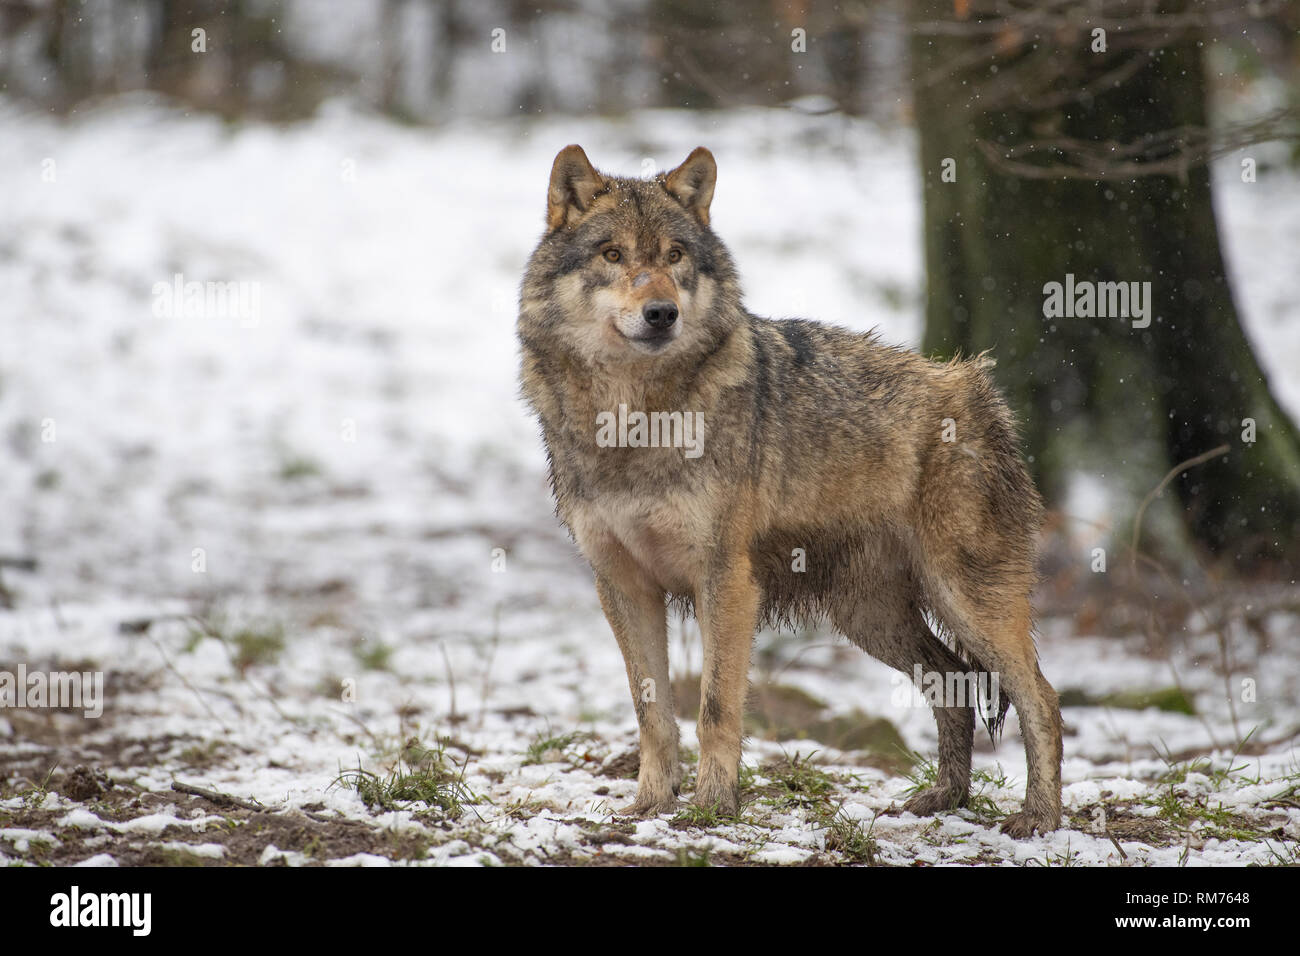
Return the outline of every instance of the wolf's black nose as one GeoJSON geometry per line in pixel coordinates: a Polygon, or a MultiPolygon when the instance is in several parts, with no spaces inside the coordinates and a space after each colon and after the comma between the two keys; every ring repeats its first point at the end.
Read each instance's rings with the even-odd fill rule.
{"type": "Polygon", "coordinates": [[[643,308],[643,317],[647,324],[656,329],[665,329],[671,326],[676,320],[678,316],[678,306],[673,302],[661,300],[656,300],[647,303],[643,308]]]}

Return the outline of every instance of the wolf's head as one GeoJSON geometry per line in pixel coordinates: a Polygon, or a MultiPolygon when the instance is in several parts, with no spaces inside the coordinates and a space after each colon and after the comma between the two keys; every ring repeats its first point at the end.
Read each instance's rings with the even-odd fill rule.
{"type": "Polygon", "coordinates": [[[709,227],[709,211],[716,179],[716,164],[710,151],[697,147],[680,167],[647,180],[615,177],[598,172],[578,145],[569,145],[555,157],[547,194],[547,231],[531,257],[522,287],[519,331],[526,347],[562,350],[587,363],[658,363],[708,353],[725,337],[740,315],[734,267],[726,250],[709,227]]]}

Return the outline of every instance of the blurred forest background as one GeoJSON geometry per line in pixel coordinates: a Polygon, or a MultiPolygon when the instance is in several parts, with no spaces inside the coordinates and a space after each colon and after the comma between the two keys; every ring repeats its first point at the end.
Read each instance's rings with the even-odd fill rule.
{"type": "Polygon", "coordinates": [[[1017,0],[935,0],[919,5],[889,0],[345,0],[3,0],[0,14],[0,89],[54,109],[71,110],[87,98],[135,90],[161,91],[195,108],[241,117],[306,118],[329,96],[346,95],[396,117],[429,124],[461,117],[504,118],[542,112],[619,114],[638,107],[725,109],[745,105],[781,106],[800,96],[823,97],[825,109],[894,122],[907,119],[911,95],[909,36],[918,20],[951,26],[920,31],[974,36],[994,41],[975,57],[986,67],[1032,36],[1010,37],[1022,22],[1040,32],[1106,26],[1118,32],[1181,26],[1215,54],[1206,78],[1229,101],[1253,83],[1266,83],[1272,100],[1294,107],[1300,98],[1300,6],[1287,0],[1017,0]],[[207,34],[207,57],[192,56],[196,28],[207,34]],[[804,31],[802,56],[791,57],[794,30],[804,31]],[[496,55],[511,52],[507,67],[496,55]]]}
{"type": "Polygon", "coordinates": [[[917,128],[924,199],[925,351],[940,356],[995,349],[999,379],[1017,407],[1036,478],[1052,505],[1062,506],[1076,470],[1102,473],[1124,501],[1116,523],[1134,549],[1110,559],[1136,562],[1139,537],[1155,571],[1260,573],[1293,582],[1300,559],[1300,432],[1279,404],[1241,325],[1215,222],[1209,163],[1242,163],[1244,183],[1300,161],[1300,3],[1189,0],[827,2],[820,0],[182,0],[3,0],[0,4],[0,89],[7,98],[70,117],[100,98],[146,92],[231,121],[301,121],[339,97],[416,128],[466,121],[504,124],[555,115],[619,117],[648,107],[726,112],[749,107],[787,108],[841,122],[917,128]],[[1113,319],[1052,323],[1043,317],[1043,285],[1069,275],[1100,281],[1153,282],[1154,313],[1148,329],[1113,319]]]}

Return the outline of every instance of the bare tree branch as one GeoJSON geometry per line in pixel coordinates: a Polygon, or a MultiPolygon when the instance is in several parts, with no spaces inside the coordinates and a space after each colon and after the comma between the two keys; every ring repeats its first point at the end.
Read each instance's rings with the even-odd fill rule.
{"type": "Polygon", "coordinates": [[[1180,127],[1158,132],[1129,143],[1111,141],[1097,142],[1065,137],[1050,137],[1028,141],[1010,147],[981,139],[974,144],[992,165],[1005,172],[1030,179],[1080,179],[1114,181],[1158,174],[1184,176],[1187,170],[1261,142],[1272,141],[1300,140],[1300,116],[1296,111],[1282,109],[1261,118],[1216,129],[1201,127],[1180,127]]]}

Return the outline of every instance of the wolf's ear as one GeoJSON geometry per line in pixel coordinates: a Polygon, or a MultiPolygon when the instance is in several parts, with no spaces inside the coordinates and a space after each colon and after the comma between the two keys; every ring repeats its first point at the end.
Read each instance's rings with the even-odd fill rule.
{"type": "Polygon", "coordinates": [[[703,147],[697,147],[680,166],[668,173],[664,182],[666,189],[705,225],[709,224],[709,207],[713,197],[717,173],[716,163],[710,151],[703,147]]]}
{"type": "Polygon", "coordinates": [[[595,194],[606,186],[605,180],[592,166],[582,148],[574,144],[565,147],[557,154],[552,167],[548,192],[547,223],[549,229],[554,229],[568,222],[573,214],[585,211],[595,194]]]}

